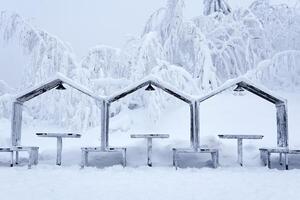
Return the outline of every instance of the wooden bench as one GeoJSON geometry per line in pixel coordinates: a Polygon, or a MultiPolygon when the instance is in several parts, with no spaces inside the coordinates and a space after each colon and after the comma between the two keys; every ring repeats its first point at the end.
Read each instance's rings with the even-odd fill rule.
{"type": "Polygon", "coordinates": [[[262,161],[265,166],[267,165],[269,169],[270,167],[271,169],[271,154],[274,153],[278,153],[279,155],[279,159],[280,165],[282,165],[284,164],[285,169],[288,170],[288,155],[291,154],[300,154],[300,150],[290,149],[286,147],[278,147],[276,148],[260,148],[260,156],[262,161]],[[283,157],[281,156],[284,155],[284,162],[282,162],[283,157]]]}
{"type": "Polygon", "coordinates": [[[12,168],[13,164],[13,152],[10,147],[0,147],[0,152],[6,152],[11,153],[11,158],[10,165],[12,168]]]}
{"type": "Polygon", "coordinates": [[[123,157],[122,164],[124,168],[126,165],[126,148],[118,147],[109,147],[105,149],[103,149],[100,147],[84,147],[82,148],[81,149],[82,153],[81,160],[81,168],[83,168],[88,165],[88,156],[89,152],[101,152],[105,153],[110,152],[118,152],[122,153],[122,159],[123,157]]]}
{"type": "Polygon", "coordinates": [[[16,165],[19,164],[19,152],[23,151],[28,152],[28,157],[29,155],[28,162],[28,168],[30,169],[33,164],[36,165],[38,164],[38,153],[39,147],[25,146],[14,146],[10,148],[12,152],[12,159],[11,163],[14,164],[13,160],[13,156],[14,152],[16,153],[16,157],[15,162],[16,165]]]}
{"type": "Polygon", "coordinates": [[[213,166],[215,168],[217,168],[219,164],[219,151],[218,149],[204,148],[173,148],[173,167],[174,165],[177,171],[178,166],[178,162],[177,155],[180,153],[210,153],[212,158],[213,166]]]}

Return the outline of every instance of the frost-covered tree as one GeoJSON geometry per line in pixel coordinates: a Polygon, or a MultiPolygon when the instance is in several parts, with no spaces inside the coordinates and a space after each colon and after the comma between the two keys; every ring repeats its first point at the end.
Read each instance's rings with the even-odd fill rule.
{"type": "Polygon", "coordinates": [[[203,14],[205,15],[209,15],[214,13],[216,12],[220,12],[226,15],[230,13],[231,11],[231,9],[226,0],[204,0],[203,14]]]}
{"type": "MultiPolygon", "coordinates": [[[[37,85],[38,84],[47,80],[58,72],[60,72],[76,80],[85,80],[85,84],[87,81],[87,77],[80,79],[78,78],[79,73],[75,71],[78,67],[75,61],[74,56],[70,47],[59,39],[44,31],[36,28],[29,24],[17,14],[5,11],[2,11],[0,17],[0,40],[4,43],[8,43],[12,41],[16,42],[29,59],[29,63],[27,63],[23,73],[23,78],[22,85],[20,85],[19,90],[37,85]]],[[[48,120],[51,122],[76,129],[80,129],[92,125],[94,122],[94,117],[99,115],[91,102],[88,98],[81,94],[76,93],[73,89],[69,89],[61,93],[54,90],[42,95],[27,103],[25,108],[32,118],[36,118],[48,120]]]]}
{"type": "Polygon", "coordinates": [[[250,7],[250,9],[255,15],[261,23],[263,28],[266,35],[266,42],[268,42],[271,48],[270,49],[271,53],[274,54],[280,51],[289,50],[300,50],[300,12],[299,8],[295,7],[290,7],[285,4],[274,5],[270,4],[268,0],[257,0],[259,1],[254,1],[250,7]]]}

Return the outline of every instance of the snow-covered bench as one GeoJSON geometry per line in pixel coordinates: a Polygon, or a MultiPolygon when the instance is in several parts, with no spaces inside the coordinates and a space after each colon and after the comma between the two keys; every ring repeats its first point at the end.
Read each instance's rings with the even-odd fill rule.
{"type": "Polygon", "coordinates": [[[270,167],[271,169],[271,154],[274,153],[278,153],[279,155],[279,161],[281,165],[284,164],[285,169],[288,170],[288,154],[300,154],[300,150],[290,149],[286,147],[278,147],[276,148],[260,148],[260,156],[262,161],[265,166],[267,165],[269,169],[270,167]],[[284,162],[282,162],[282,153],[284,156],[284,162]]]}
{"type": "Polygon", "coordinates": [[[0,152],[6,152],[11,153],[11,160],[10,165],[12,168],[13,164],[13,150],[12,152],[11,148],[7,147],[0,147],[0,152]]]}
{"type": "Polygon", "coordinates": [[[16,165],[19,164],[19,152],[23,151],[28,152],[28,157],[29,155],[28,162],[28,168],[30,169],[33,164],[36,165],[38,164],[38,153],[39,147],[27,146],[11,146],[10,149],[12,153],[11,161],[12,167],[14,163],[13,160],[14,160],[13,156],[14,152],[16,153],[16,157],[15,162],[16,165]]]}
{"type": "Polygon", "coordinates": [[[125,168],[126,164],[126,148],[120,147],[110,147],[103,149],[100,147],[85,147],[81,148],[82,153],[81,160],[81,168],[84,168],[84,166],[87,166],[88,162],[88,156],[89,152],[101,152],[105,153],[112,152],[118,152],[122,153],[122,164],[125,168]]]}
{"type": "Polygon", "coordinates": [[[178,164],[177,154],[182,153],[210,153],[212,157],[213,167],[216,168],[218,167],[219,163],[219,153],[218,149],[204,148],[173,148],[173,167],[174,165],[177,170],[178,164]]]}

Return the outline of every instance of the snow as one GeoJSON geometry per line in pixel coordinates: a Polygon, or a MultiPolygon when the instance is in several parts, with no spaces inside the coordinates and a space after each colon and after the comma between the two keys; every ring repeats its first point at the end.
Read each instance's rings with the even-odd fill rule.
{"type": "Polygon", "coordinates": [[[0,146],[10,146],[10,131],[11,103],[14,97],[13,93],[25,94],[39,87],[46,81],[62,80],[68,90],[62,91],[52,90],[24,104],[22,131],[22,145],[40,147],[40,163],[28,171],[25,154],[21,153],[21,166],[9,168],[9,153],[1,153],[0,162],[0,199],[113,199],[246,199],[290,199],[298,199],[300,156],[290,155],[290,171],[281,170],[277,156],[272,156],[272,170],[260,165],[258,147],[276,147],[276,110],[274,105],[248,92],[243,96],[234,96],[230,90],[225,90],[242,81],[254,86],[267,93],[288,104],[289,134],[289,147],[300,149],[299,126],[300,108],[299,79],[300,15],[299,8],[272,4],[268,1],[256,0],[247,8],[236,9],[226,12],[231,6],[224,0],[221,5],[222,12],[212,12],[211,5],[217,5],[217,0],[206,0],[206,14],[189,19],[184,18],[184,0],[167,0],[165,7],[159,9],[151,15],[141,35],[130,38],[122,48],[116,48],[104,45],[95,45],[81,61],[77,60],[70,46],[58,38],[45,31],[33,26],[16,13],[0,10],[0,42],[6,45],[15,41],[29,59],[24,68],[22,85],[14,89],[0,80],[0,146]],[[128,165],[125,169],[120,166],[120,155],[113,153],[92,153],[90,159],[90,167],[80,170],[81,147],[100,146],[100,109],[94,99],[111,101],[123,92],[131,90],[147,81],[151,81],[178,93],[189,101],[203,101],[200,105],[200,144],[206,147],[218,148],[220,152],[220,168],[211,170],[210,155],[179,155],[180,169],[176,171],[172,166],[172,147],[190,147],[190,114],[189,105],[159,90],[151,92],[139,91],[113,104],[110,108],[109,147],[127,147],[128,165]],[[35,132],[67,132],[82,133],[82,139],[63,139],[63,163],[61,167],[55,166],[56,144],[55,139],[36,137],[35,132]],[[217,134],[264,134],[263,140],[244,140],[244,168],[237,164],[236,141],[218,139],[217,134]],[[140,133],[170,133],[170,139],[153,139],[153,168],[146,167],[146,140],[130,139],[130,135],[140,133]],[[211,99],[207,99],[218,92],[222,92],[211,99]],[[74,88],[86,94],[79,93],[74,88]]]}
{"type": "MultiPolygon", "coordinates": [[[[189,106],[178,100],[174,102],[165,111],[160,121],[154,123],[149,120],[144,109],[129,110],[111,118],[110,141],[110,146],[123,146],[128,148],[128,165],[125,169],[119,165],[120,155],[116,154],[91,154],[90,163],[91,167],[87,167],[81,170],[79,166],[80,160],[80,146],[100,146],[100,129],[95,127],[81,133],[83,138],[77,139],[63,139],[63,163],[61,167],[55,166],[56,144],[55,139],[36,137],[34,133],[39,131],[56,132],[68,132],[69,130],[63,127],[50,125],[46,122],[34,120],[29,124],[23,124],[22,144],[40,146],[40,164],[28,170],[26,165],[25,154],[21,154],[22,167],[8,168],[9,154],[1,153],[0,164],[0,187],[1,195],[10,199],[57,199],[80,199],[88,197],[90,199],[162,199],[219,199],[283,199],[298,199],[299,176],[300,156],[290,156],[290,171],[284,171],[277,163],[278,157],[272,156],[272,162],[274,169],[270,170],[260,165],[258,148],[264,146],[276,146],[276,136],[275,109],[273,105],[247,92],[245,96],[236,97],[228,91],[200,104],[200,141],[202,145],[220,148],[220,162],[221,166],[217,169],[211,169],[210,155],[192,155],[180,156],[181,166],[177,171],[171,166],[172,160],[171,147],[187,147],[189,143],[189,106]],[[222,134],[265,134],[264,140],[244,140],[244,168],[239,167],[236,161],[236,141],[218,139],[217,135],[222,134]],[[170,133],[170,139],[153,140],[153,168],[146,167],[146,141],[130,139],[130,133],[170,133]],[[115,128],[122,125],[124,128],[115,128]],[[240,120],[241,116],[245,120],[240,120]]],[[[288,98],[289,114],[290,144],[292,148],[300,147],[298,131],[298,122],[300,110],[298,103],[300,99],[299,94],[279,93],[288,98]]],[[[1,140],[1,145],[9,144],[9,121],[1,121],[0,129],[2,133],[1,140]]]]}
{"type": "Polygon", "coordinates": [[[255,199],[259,200],[272,199],[277,200],[282,199],[297,200],[298,182],[300,175],[294,171],[290,171],[282,173],[276,170],[268,170],[264,168],[255,168],[248,170],[239,168],[229,169],[203,169],[199,170],[191,169],[177,170],[166,168],[154,168],[150,169],[145,167],[135,168],[130,168],[114,167],[101,170],[94,168],[80,170],[76,167],[61,168],[57,167],[41,166],[39,168],[29,171],[23,168],[19,169],[0,170],[1,179],[0,182],[0,191],[5,191],[5,194],[11,194],[8,199],[16,199],[17,196],[27,199],[35,200],[42,199],[48,200],[59,199],[71,199],[76,200],[89,198],[91,200],[102,199],[117,200],[122,199],[126,200],[137,199],[171,199],[175,200],[186,199],[195,200],[200,198],[204,200],[231,199],[255,199]],[[14,180],[14,186],[10,185],[11,180],[14,180]],[[273,188],[281,188],[276,190],[273,188]]]}

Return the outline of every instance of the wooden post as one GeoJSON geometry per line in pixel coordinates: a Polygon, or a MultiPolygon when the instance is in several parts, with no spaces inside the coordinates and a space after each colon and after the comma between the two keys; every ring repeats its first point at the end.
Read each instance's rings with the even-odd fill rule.
{"type": "Polygon", "coordinates": [[[14,102],[13,103],[12,119],[11,126],[11,138],[12,146],[16,146],[20,145],[21,141],[21,137],[22,119],[22,108],[23,104],[21,102],[17,101],[16,101],[14,102]]]}
{"type": "Polygon", "coordinates": [[[109,104],[105,100],[102,102],[101,113],[101,150],[104,151],[105,151],[109,144],[108,143],[108,139],[109,121],[109,104]]]}
{"type": "Polygon", "coordinates": [[[62,151],[62,137],[57,137],[57,156],[56,163],[57,165],[61,165],[61,161],[62,151]]]}
{"type": "Polygon", "coordinates": [[[195,110],[194,103],[191,103],[190,106],[190,141],[192,148],[195,148],[194,140],[195,124],[195,117],[194,113],[195,115],[194,110],[195,110]]]}
{"type": "Polygon", "coordinates": [[[288,120],[287,111],[287,107],[285,103],[278,103],[279,104],[276,104],[277,128],[277,143],[278,147],[288,147],[288,120]]]}
{"type": "Polygon", "coordinates": [[[195,148],[198,148],[196,149],[200,148],[199,133],[199,123],[200,125],[199,116],[200,116],[199,113],[199,102],[197,101],[195,101],[194,110],[194,117],[195,115],[194,120],[195,120],[194,125],[194,142],[195,148]]]}

